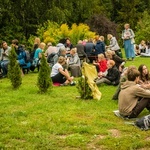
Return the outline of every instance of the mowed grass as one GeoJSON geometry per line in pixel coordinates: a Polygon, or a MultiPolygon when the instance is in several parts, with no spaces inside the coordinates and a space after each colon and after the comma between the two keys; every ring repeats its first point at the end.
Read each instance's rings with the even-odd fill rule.
{"type": "MultiPolygon", "coordinates": [[[[87,100],[75,99],[79,95],[76,86],[54,87],[45,94],[39,94],[36,84],[37,80],[37,73],[29,73],[24,76],[22,86],[17,90],[13,90],[10,83],[9,79],[1,79],[0,82],[0,149],[19,149],[32,150],[36,149],[47,150],[77,150],[81,149],[86,150],[116,150],[148,150],[150,146],[150,131],[142,131],[136,127],[131,125],[125,124],[126,121],[119,118],[114,115],[113,110],[118,109],[117,101],[111,100],[112,96],[116,89],[114,86],[103,85],[98,88],[102,94],[101,100],[87,100]]],[[[150,58],[143,58],[139,57],[132,61],[128,61],[125,66],[134,65],[138,66],[141,64],[146,64],[150,69],[150,58]]],[[[144,116],[150,113],[145,109],[140,116],[144,116]]]]}

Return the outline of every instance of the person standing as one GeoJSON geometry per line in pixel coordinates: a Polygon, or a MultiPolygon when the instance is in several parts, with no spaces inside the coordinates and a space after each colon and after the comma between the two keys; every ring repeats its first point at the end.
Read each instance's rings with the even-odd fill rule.
{"type": "Polygon", "coordinates": [[[120,48],[117,41],[116,37],[112,36],[114,35],[109,34],[108,33],[107,38],[110,42],[111,43],[107,46],[105,47],[108,48],[113,51],[120,57],[120,48]]]}
{"type": "Polygon", "coordinates": [[[125,28],[122,32],[122,38],[124,42],[125,55],[126,55],[127,60],[129,60],[131,58],[133,60],[135,56],[134,47],[134,39],[135,35],[132,29],[130,29],[130,25],[129,24],[125,24],[124,27],[125,28]]]}

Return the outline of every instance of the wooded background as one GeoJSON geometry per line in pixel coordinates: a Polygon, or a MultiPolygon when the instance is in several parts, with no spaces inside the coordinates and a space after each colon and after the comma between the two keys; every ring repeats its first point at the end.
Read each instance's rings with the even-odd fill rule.
{"type": "Polygon", "coordinates": [[[9,43],[12,39],[16,38],[25,43],[26,43],[30,36],[31,35],[37,35],[37,29],[42,26],[42,24],[49,20],[58,24],[67,23],[70,27],[74,23],[78,24],[81,23],[86,23],[90,28],[90,29],[98,34],[106,36],[106,34],[111,33],[115,35],[118,39],[120,37],[121,31],[123,28],[124,23],[129,23],[138,36],[137,41],[139,41],[144,38],[148,40],[147,38],[150,37],[150,26],[149,28],[150,20],[150,0],[90,0],[4,0],[0,2],[0,40],[5,40],[9,43]]]}

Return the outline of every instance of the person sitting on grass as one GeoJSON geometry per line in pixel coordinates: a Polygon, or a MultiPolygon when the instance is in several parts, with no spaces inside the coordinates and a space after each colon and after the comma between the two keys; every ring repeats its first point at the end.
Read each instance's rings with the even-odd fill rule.
{"type": "Polygon", "coordinates": [[[121,85],[121,90],[119,94],[119,99],[118,104],[119,108],[119,112],[122,117],[132,118],[136,118],[144,109],[144,108],[148,108],[146,109],[150,110],[150,91],[148,90],[143,89],[139,84],[137,84],[139,81],[140,72],[135,68],[129,68],[127,72],[127,81],[123,83],[122,87],[121,85]]]}
{"type": "Polygon", "coordinates": [[[66,85],[70,84],[71,85],[75,85],[75,82],[73,81],[74,77],[70,77],[68,70],[63,68],[64,64],[65,66],[66,61],[65,57],[61,56],[58,58],[58,62],[52,67],[51,76],[50,74],[53,83],[57,83],[59,84],[66,85]]]}
{"type": "Polygon", "coordinates": [[[70,56],[71,56],[69,59],[68,64],[68,68],[70,71],[72,76],[77,77],[81,76],[81,66],[80,59],[77,52],[77,48],[72,48],[70,52],[70,56]]]}
{"type": "Polygon", "coordinates": [[[44,51],[46,44],[43,42],[42,41],[39,45],[39,46],[35,51],[33,60],[32,65],[33,68],[32,69],[33,72],[36,67],[37,67],[39,72],[40,62],[41,57],[42,59],[42,52],[44,51]]]}
{"type": "Polygon", "coordinates": [[[8,42],[3,41],[1,46],[2,46],[1,52],[0,55],[0,69],[2,69],[2,76],[3,78],[7,76],[8,67],[9,61],[10,63],[9,58],[9,54],[11,49],[12,48],[8,46],[7,43],[8,42]]]}
{"type": "Polygon", "coordinates": [[[98,54],[98,62],[96,62],[94,61],[93,63],[96,67],[98,74],[98,76],[102,76],[102,74],[106,74],[107,72],[107,61],[104,56],[104,54],[98,54]]]}
{"type": "Polygon", "coordinates": [[[139,84],[140,84],[142,88],[146,89],[150,89],[150,75],[148,70],[146,66],[147,65],[142,64],[138,67],[138,71],[140,72],[140,77],[139,84]]]}
{"type": "Polygon", "coordinates": [[[118,69],[116,68],[115,63],[113,60],[108,60],[107,63],[107,68],[108,68],[106,76],[105,74],[102,74],[102,76],[98,77],[95,81],[97,85],[104,83],[108,84],[109,85],[118,85],[119,83],[120,77],[120,73],[118,69]]]}
{"type": "Polygon", "coordinates": [[[117,55],[116,55],[114,51],[108,50],[107,50],[105,54],[107,59],[110,59],[115,61],[115,64],[119,71],[122,72],[123,68],[124,68],[125,60],[121,58],[117,55]]]}

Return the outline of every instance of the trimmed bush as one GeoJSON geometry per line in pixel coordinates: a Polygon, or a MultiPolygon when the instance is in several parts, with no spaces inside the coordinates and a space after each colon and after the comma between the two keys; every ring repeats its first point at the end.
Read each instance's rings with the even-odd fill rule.
{"type": "Polygon", "coordinates": [[[19,64],[16,59],[17,55],[15,51],[15,48],[12,46],[9,56],[10,64],[9,62],[8,69],[8,78],[9,78],[14,89],[15,89],[19,88],[22,83],[21,71],[20,68],[19,64]]]}
{"type": "Polygon", "coordinates": [[[52,82],[50,76],[50,68],[47,63],[46,58],[45,59],[44,54],[42,54],[42,57],[40,61],[40,70],[39,71],[37,84],[40,92],[42,93],[46,93],[49,87],[52,87],[52,82]]]}

